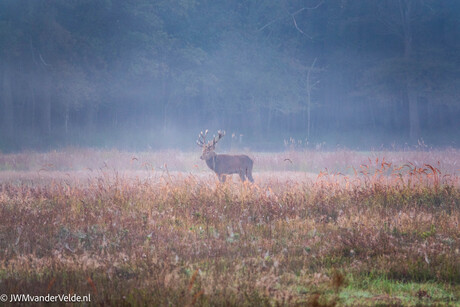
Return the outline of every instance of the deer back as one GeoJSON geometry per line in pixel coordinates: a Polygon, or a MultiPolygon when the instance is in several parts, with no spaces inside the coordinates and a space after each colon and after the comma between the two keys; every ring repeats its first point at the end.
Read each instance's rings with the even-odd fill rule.
{"type": "Polygon", "coordinates": [[[208,167],[218,174],[234,174],[242,172],[240,171],[245,171],[252,168],[253,160],[246,155],[238,155],[218,154],[215,154],[205,161],[208,167]]]}

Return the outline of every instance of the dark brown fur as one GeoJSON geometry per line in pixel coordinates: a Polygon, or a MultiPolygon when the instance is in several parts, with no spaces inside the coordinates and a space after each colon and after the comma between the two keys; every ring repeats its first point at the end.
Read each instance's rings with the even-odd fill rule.
{"type": "Polygon", "coordinates": [[[239,174],[242,181],[246,181],[246,176],[249,181],[254,182],[254,180],[252,176],[253,160],[246,155],[237,155],[217,154],[213,151],[207,152],[202,155],[201,159],[205,160],[207,165],[211,169],[216,173],[218,177],[221,182],[225,182],[226,178],[226,175],[239,174]]]}

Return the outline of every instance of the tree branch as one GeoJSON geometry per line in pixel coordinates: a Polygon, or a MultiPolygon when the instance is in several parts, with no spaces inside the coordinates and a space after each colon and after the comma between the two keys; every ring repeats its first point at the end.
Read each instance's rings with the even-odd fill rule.
{"type": "Polygon", "coordinates": [[[312,7],[304,7],[300,9],[293,13],[289,13],[293,16],[294,16],[305,10],[311,10],[316,9],[321,6],[324,2],[325,1],[320,1],[316,6],[312,7]]]}
{"type": "MultiPolygon", "coordinates": [[[[298,26],[296,21],[295,16],[305,10],[312,10],[316,9],[321,6],[324,2],[324,0],[322,0],[316,5],[312,7],[303,7],[292,13],[287,13],[292,17],[295,28],[302,34],[306,36],[311,39],[312,39],[312,37],[304,33],[298,26]]],[[[260,32],[274,23],[285,18],[287,18],[287,16],[280,16],[269,22],[257,30],[257,32],[260,32]]]]}
{"type": "Polygon", "coordinates": [[[266,24],[264,26],[257,30],[257,32],[259,32],[263,30],[267,27],[279,20],[284,18],[286,17],[279,17],[266,24]]]}
{"type": "Polygon", "coordinates": [[[295,16],[293,15],[292,14],[292,18],[296,29],[302,34],[306,36],[310,39],[312,39],[312,37],[303,32],[298,26],[296,22],[295,16]]]}
{"type": "Polygon", "coordinates": [[[43,58],[40,52],[39,53],[39,57],[41,61],[45,66],[49,66],[50,65],[46,63],[43,58]]]}

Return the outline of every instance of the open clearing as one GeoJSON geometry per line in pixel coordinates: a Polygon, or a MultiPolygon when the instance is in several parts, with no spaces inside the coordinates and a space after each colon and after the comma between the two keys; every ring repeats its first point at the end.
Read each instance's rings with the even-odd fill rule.
{"type": "Polygon", "coordinates": [[[32,295],[65,294],[91,295],[91,303],[115,305],[305,305],[460,305],[460,167],[460,151],[352,152],[293,151],[280,153],[253,153],[255,184],[238,182],[236,175],[231,182],[220,184],[196,153],[166,152],[137,153],[73,149],[58,152],[0,155],[0,294],[28,293],[32,295]]]}

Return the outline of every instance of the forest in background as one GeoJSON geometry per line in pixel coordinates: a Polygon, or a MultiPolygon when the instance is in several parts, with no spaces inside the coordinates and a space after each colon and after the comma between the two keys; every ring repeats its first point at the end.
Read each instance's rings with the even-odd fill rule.
{"type": "Polygon", "coordinates": [[[0,152],[34,149],[46,150],[69,146],[113,147],[136,150],[169,148],[192,149],[199,130],[227,130],[227,144],[259,150],[281,150],[289,138],[299,147],[322,146],[329,148],[339,145],[362,149],[377,146],[401,146],[415,144],[458,147],[460,140],[460,101],[460,2],[427,0],[385,0],[379,1],[315,0],[271,1],[189,0],[1,0],[0,5],[0,152]]]}

